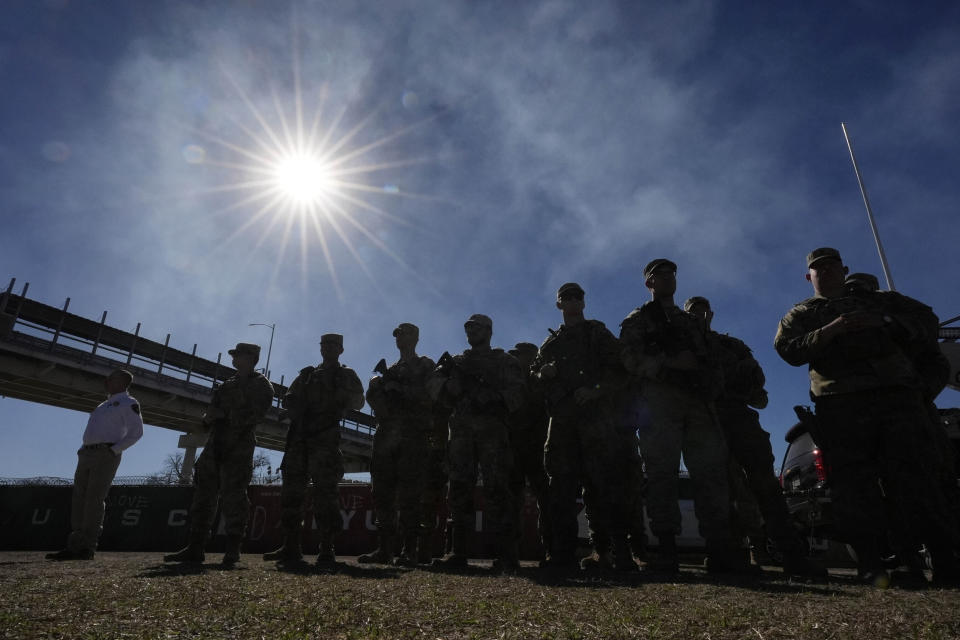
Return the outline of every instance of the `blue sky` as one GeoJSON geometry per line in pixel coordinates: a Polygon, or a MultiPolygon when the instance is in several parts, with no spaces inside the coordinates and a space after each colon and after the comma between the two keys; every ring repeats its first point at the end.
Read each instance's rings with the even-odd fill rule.
{"type": "MultiPolygon", "coordinates": [[[[249,322],[277,323],[271,366],[275,379],[318,361],[321,333],[345,333],[344,361],[366,378],[378,359],[395,355],[390,329],[403,320],[421,326],[420,352],[433,356],[465,348],[462,321],[478,311],[494,318],[494,344],[539,343],[560,320],[553,303],[557,285],[575,279],[587,290],[587,313],[616,330],[623,317],[648,298],[639,271],[653,257],[668,257],[679,263],[677,300],[705,294],[716,310],[715,328],[746,340],[766,371],[772,404],[761,415],[779,457],[794,404],[807,402],[807,371],[784,364],[771,348],[777,322],[791,304],[810,295],[803,259],[813,246],[836,246],[853,270],[881,271],[839,123],[848,123],[898,290],[929,303],[943,319],[960,313],[960,300],[945,274],[956,272],[960,102],[960,6],[952,2],[557,2],[501,3],[67,2],[5,2],[0,23],[0,276],[31,282],[30,296],[93,318],[108,308],[110,324],[145,335],[213,358],[240,340],[266,345],[270,332],[249,322]],[[338,172],[316,217],[267,196],[271,153],[296,140],[298,102],[307,133],[319,108],[317,135],[338,172]]],[[[85,415],[0,398],[0,476],[72,475],[85,415]]],[[[176,447],[177,433],[148,427],[148,436],[125,456],[119,475],[153,473],[176,447]]],[[[956,391],[946,390],[940,406],[957,406],[956,391]]]]}

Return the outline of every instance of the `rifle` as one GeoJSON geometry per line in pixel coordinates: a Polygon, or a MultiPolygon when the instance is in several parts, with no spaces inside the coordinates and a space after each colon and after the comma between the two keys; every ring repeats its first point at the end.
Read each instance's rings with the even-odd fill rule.
{"type": "Polygon", "coordinates": [[[437,370],[447,377],[457,379],[463,394],[456,400],[457,404],[465,400],[469,403],[470,411],[487,414],[492,413],[506,413],[507,409],[501,393],[487,379],[483,370],[470,370],[451,356],[448,352],[444,352],[437,364],[437,370]],[[475,393],[481,389],[486,396],[482,399],[476,399],[475,393]],[[486,397],[491,395],[496,397],[486,397]]]}
{"type": "Polygon", "coordinates": [[[381,358],[374,368],[373,367],[373,372],[381,375],[382,376],[387,376],[387,364],[384,358],[381,358]]]}
{"type": "Polygon", "coordinates": [[[437,370],[446,375],[451,375],[454,365],[453,356],[446,350],[441,356],[437,363],[436,368],[437,370]]]}

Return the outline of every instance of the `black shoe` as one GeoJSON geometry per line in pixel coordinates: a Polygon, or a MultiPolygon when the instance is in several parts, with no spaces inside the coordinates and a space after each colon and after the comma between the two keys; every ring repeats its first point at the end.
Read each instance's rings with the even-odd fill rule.
{"type": "Polygon", "coordinates": [[[332,548],[325,550],[321,550],[316,559],[316,567],[322,570],[331,570],[337,567],[336,557],[332,548]]]}
{"type": "Polygon", "coordinates": [[[494,574],[505,575],[517,575],[521,569],[518,561],[512,559],[498,558],[493,561],[492,566],[492,570],[494,574]]]}
{"type": "Polygon", "coordinates": [[[273,561],[283,563],[297,563],[303,560],[302,550],[298,547],[284,545],[273,551],[265,553],[262,555],[264,561],[273,561]]]}
{"type": "Polygon", "coordinates": [[[203,563],[205,559],[205,554],[203,548],[196,544],[189,544],[188,546],[175,553],[165,555],[162,559],[166,562],[199,563],[203,563]]]}
{"type": "Polygon", "coordinates": [[[646,561],[643,569],[647,572],[659,573],[671,575],[675,575],[680,573],[679,561],[677,556],[672,554],[657,554],[646,561]]]}
{"type": "Polygon", "coordinates": [[[68,549],[64,549],[59,551],[46,554],[45,558],[49,560],[61,561],[76,560],[92,560],[94,557],[94,551],[90,550],[83,550],[75,552],[68,549]]]}
{"type": "Polygon", "coordinates": [[[577,562],[574,557],[568,557],[550,556],[539,563],[539,568],[548,572],[561,573],[573,572],[579,569],[577,562]]]}
{"type": "Polygon", "coordinates": [[[466,569],[469,565],[467,555],[452,553],[442,558],[433,560],[433,566],[436,566],[449,569],[466,569]]]}
{"type": "Polygon", "coordinates": [[[369,553],[358,556],[357,561],[360,564],[392,564],[394,559],[393,554],[384,548],[381,547],[369,553]]]}
{"type": "Polygon", "coordinates": [[[929,588],[930,584],[922,571],[920,572],[909,570],[906,571],[896,570],[889,572],[891,584],[893,587],[910,590],[916,590],[929,588]]]}
{"type": "Polygon", "coordinates": [[[805,578],[824,581],[828,579],[828,573],[826,569],[804,555],[785,555],[783,559],[783,568],[784,574],[788,577],[792,577],[805,578]]]}
{"type": "Polygon", "coordinates": [[[392,562],[393,566],[414,568],[419,564],[416,556],[402,552],[399,556],[395,557],[392,562]]]}
{"type": "Polygon", "coordinates": [[[613,569],[614,565],[613,557],[611,552],[607,551],[599,553],[595,551],[592,554],[585,557],[580,560],[579,565],[580,569],[586,571],[608,571],[613,569]]]}

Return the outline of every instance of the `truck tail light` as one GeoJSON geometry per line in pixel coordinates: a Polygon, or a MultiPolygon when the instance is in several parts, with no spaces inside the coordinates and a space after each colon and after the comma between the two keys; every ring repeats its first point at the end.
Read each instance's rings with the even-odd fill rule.
{"type": "Polygon", "coordinates": [[[819,448],[812,450],[814,468],[819,482],[824,483],[827,479],[827,468],[823,458],[822,452],[819,448]]]}

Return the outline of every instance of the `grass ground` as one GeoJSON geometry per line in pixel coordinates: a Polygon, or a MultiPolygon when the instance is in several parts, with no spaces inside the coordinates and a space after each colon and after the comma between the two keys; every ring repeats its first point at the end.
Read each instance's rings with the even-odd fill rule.
{"type": "Polygon", "coordinates": [[[428,570],[359,566],[347,558],[332,575],[319,573],[312,567],[286,572],[249,554],[233,571],[218,568],[219,555],[211,555],[203,567],[164,565],[160,554],[98,553],[95,561],[49,562],[41,552],[0,552],[0,638],[270,638],[445,638],[748,638],[756,640],[791,638],[960,638],[960,591],[891,589],[883,591],[855,584],[850,577],[837,575],[827,584],[793,584],[771,569],[761,581],[719,580],[686,565],[679,578],[665,581],[643,576],[579,575],[548,579],[531,566],[515,577],[494,576],[480,564],[464,576],[428,570]]]}

